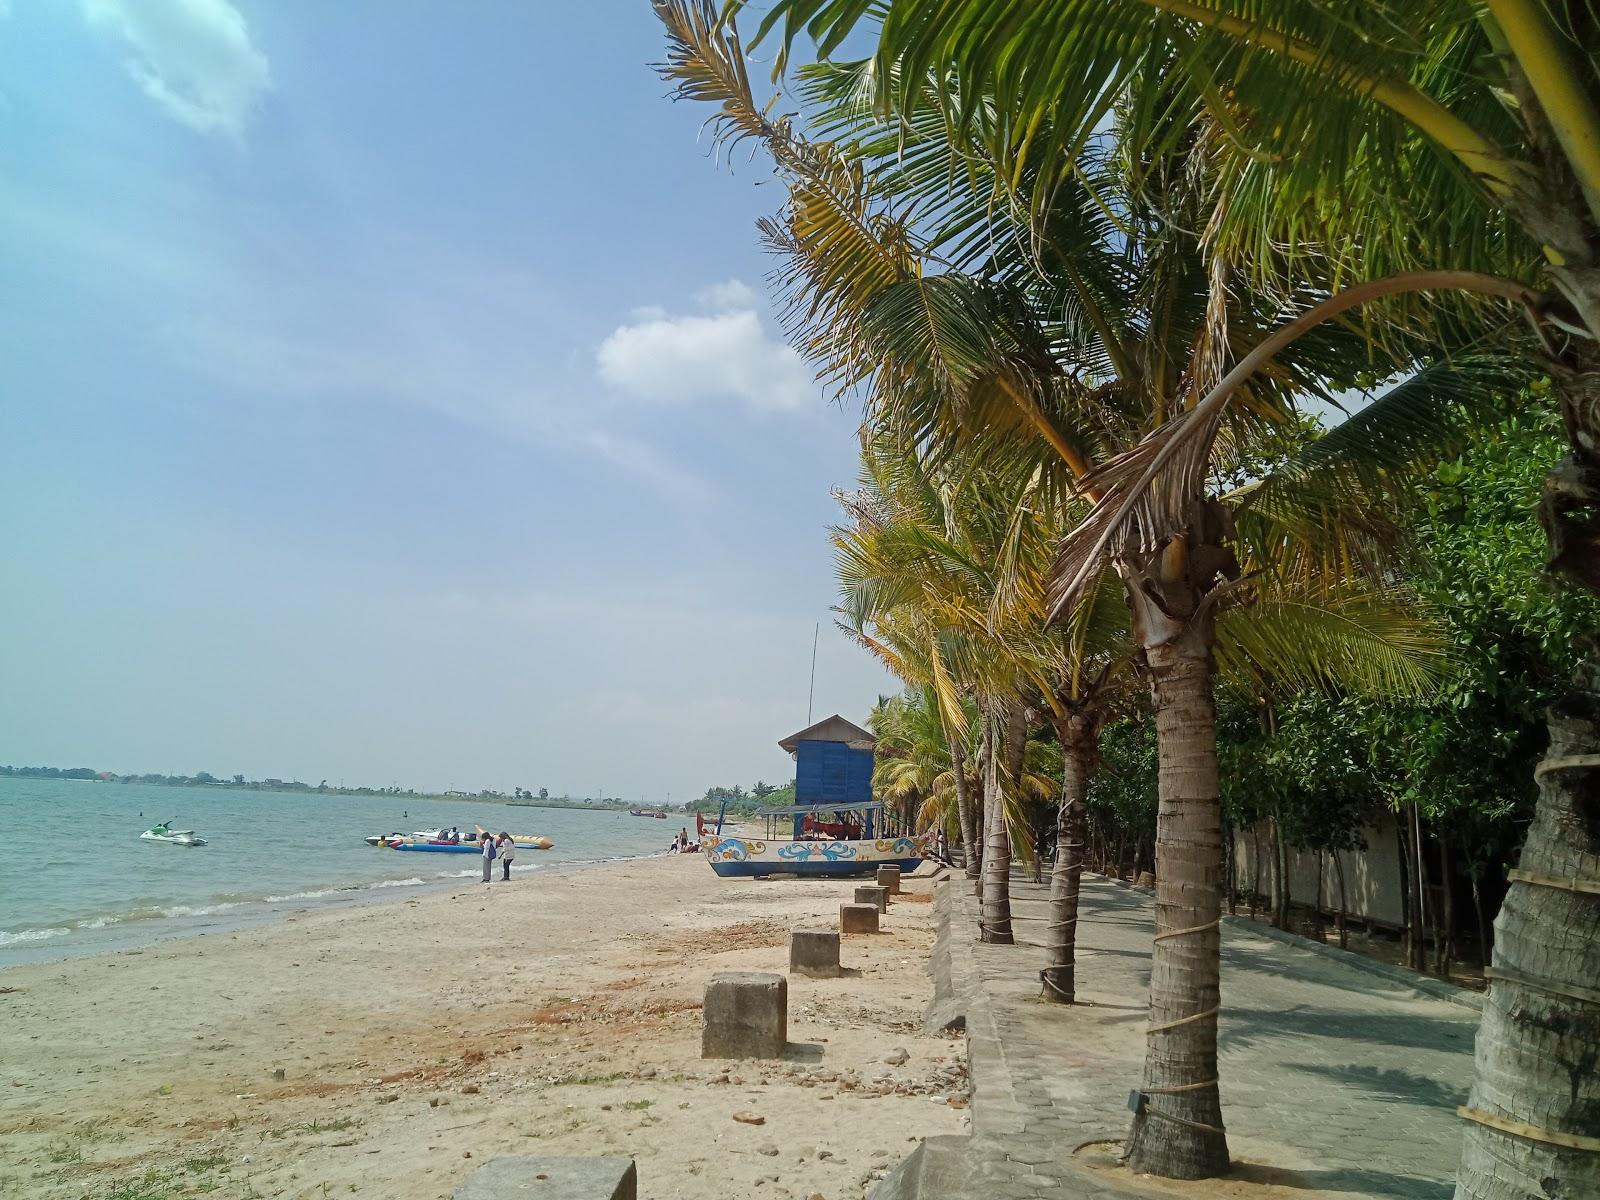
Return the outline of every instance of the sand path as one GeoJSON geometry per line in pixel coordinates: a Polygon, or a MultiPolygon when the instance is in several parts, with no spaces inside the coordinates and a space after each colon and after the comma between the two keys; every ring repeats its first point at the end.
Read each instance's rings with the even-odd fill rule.
{"type": "Polygon", "coordinates": [[[790,927],[832,924],[849,883],[720,881],[694,856],[618,863],[564,873],[530,874],[507,885],[466,885],[382,905],[305,911],[272,926],[189,938],[141,950],[0,971],[0,1197],[166,1200],[175,1196],[445,1198],[479,1160],[503,1154],[624,1154],[638,1159],[642,1195],[656,1198],[743,1195],[857,1197],[920,1138],[964,1129],[965,1070],[961,1041],[918,1032],[932,932],[927,881],[911,881],[878,936],[846,939],[843,960],[860,973],[837,980],[790,979],[790,1055],[784,1063],[710,1063],[699,1059],[700,995],[711,972],[729,969],[785,970],[790,927]],[[880,1062],[897,1047],[909,1052],[903,1066],[880,1062]],[[733,1121],[735,1111],[765,1117],[761,1126],[733,1121]]]}

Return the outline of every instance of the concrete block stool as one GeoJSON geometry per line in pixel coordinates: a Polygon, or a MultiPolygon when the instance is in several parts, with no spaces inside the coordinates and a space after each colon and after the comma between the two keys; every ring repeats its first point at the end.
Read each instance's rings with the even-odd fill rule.
{"type": "Polygon", "coordinates": [[[634,1160],[625,1158],[540,1157],[501,1157],[487,1161],[453,1191],[454,1200],[637,1200],[637,1178],[634,1160]]]}
{"type": "Polygon", "coordinates": [[[781,975],[757,972],[721,972],[714,975],[706,986],[703,1009],[702,1058],[781,1058],[787,1043],[787,979],[781,975]]]}
{"type": "Polygon", "coordinates": [[[875,903],[848,903],[840,905],[840,930],[841,934],[860,933],[879,933],[879,910],[875,903]]]}
{"type": "Polygon", "coordinates": [[[896,865],[884,865],[877,868],[875,881],[878,886],[886,888],[891,896],[901,894],[901,868],[896,865]]]}
{"type": "Polygon", "coordinates": [[[800,974],[818,978],[832,978],[841,975],[840,962],[839,933],[835,931],[798,929],[791,931],[789,970],[791,974],[800,974]]]}
{"type": "Polygon", "coordinates": [[[869,903],[874,905],[879,913],[885,913],[888,905],[888,889],[877,885],[865,885],[854,888],[854,901],[859,904],[869,903]]]}

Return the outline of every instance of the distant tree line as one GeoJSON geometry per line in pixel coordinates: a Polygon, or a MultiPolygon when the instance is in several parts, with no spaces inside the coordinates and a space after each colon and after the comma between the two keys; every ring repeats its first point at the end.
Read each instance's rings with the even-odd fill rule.
{"type": "Polygon", "coordinates": [[[759,780],[748,790],[741,785],[710,787],[702,797],[687,804],[686,810],[713,813],[721,811],[725,801],[729,815],[749,815],[762,806],[781,806],[794,804],[794,781],[776,786],[759,780]]]}

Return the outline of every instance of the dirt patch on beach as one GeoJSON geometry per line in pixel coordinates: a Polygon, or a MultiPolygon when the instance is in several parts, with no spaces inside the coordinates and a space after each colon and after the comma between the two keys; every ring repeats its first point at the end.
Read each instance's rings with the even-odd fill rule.
{"type": "Polygon", "coordinates": [[[966,1072],[961,1041],[919,1033],[932,931],[926,880],[910,880],[876,936],[844,940],[845,979],[790,978],[790,1051],[782,1061],[725,1063],[699,1059],[700,1008],[705,982],[715,970],[786,970],[788,929],[831,925],[853,885],[845,882],[716,880],[699,859],[662,858],[456,889],[379,907],[305,911],[275,927],[209,935],[132,952],[7,970],[6,1020],[0,1028],[0,1199],[165,1200],[187,1196],[445,1198],[482,1160],[504,1154],[623,1154],[638,1160],[642,1196],[858,1197],[922,1138],[965,1128],[966,1072]],[[735,1112],[763,1116],[760,1127],[734,1120],[735,1112]]]}

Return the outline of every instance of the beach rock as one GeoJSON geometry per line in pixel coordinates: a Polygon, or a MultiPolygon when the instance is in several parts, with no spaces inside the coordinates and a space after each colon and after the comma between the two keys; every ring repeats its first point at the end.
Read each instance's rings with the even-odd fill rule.
{"type": "Polygon", "coordinates": [[[738,1111],[731,1116],[733,1120],[740,1123],[759,1126],[766,1124],[766,1117],[749,1111],[738,1111]]]}
{"type": "Polygon", "coordinates": [[[772,1157],[777,1157],[780,1152],[778,1147],[769,1145],[758,1148],[757,1152],[763,1156],[772,1157]]]}
{"type": "Polygon", "coordinates": [[[881,1061],[892,1066],[902,1065],[907,1062],[909,1058],[909,1054],[906,1049],[897,1047],[884,1056],[881,1061]]]}
{"type": "Polygon", "coordinates": [[[460,1089],[462,1094],[479,1094],[481,1088],[476,1084],[467,1084],[460,1089]]]}

